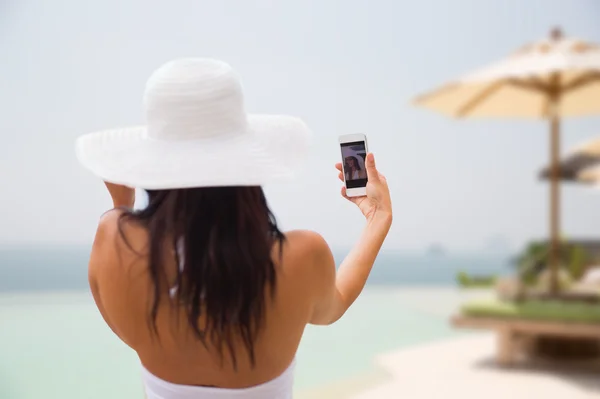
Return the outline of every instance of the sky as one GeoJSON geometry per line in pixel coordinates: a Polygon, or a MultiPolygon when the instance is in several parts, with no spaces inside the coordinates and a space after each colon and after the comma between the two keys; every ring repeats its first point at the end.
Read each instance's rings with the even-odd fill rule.
{"type": "MultiPolygon", "coordinates": [[[[411,105],[411,98],[508,55],[526,43],[545,38],[552,27],[559,25],[569,35],[600,43],[600,2],[579,0],[482,1],[316,0],[291,1],[257,0],[176,0],[168,2],[142,0],[87,2],[71,0],[0,0],[0,183],[0,244],[89,245],[99,217],[111,205],[102,183],[77,163],[73,143],[79,135],[101,129],[143,123],[142,96],[146,78],[164,62],[181,57],[212,57],[226,61],[242,75],[248,111],[256,113],[281,113],[302,117],[314,132],[312,152],[302,175],[296,181],[265,187],[268,199],[283,228],[317,230],[335,247],[346,248],[358,239],[364,222],[358,210],[339,196],[340,184],[333,166],[340,158],[337,135],[365,132],[380,169],[388,178],[394,206],[394,223],[384,248],[420,251],[437,242],[454,251],[475,251],[519,247],[527,240],[547,235],[548,187],[535,176],[548,157],[548,126],[544,121],[453,120],[411,105]]],[[[563,233],[568,237],[600,237],[600,190],[567,185],[563,191],[563,233]]],[[[563,126],[563,150],[600,133],[600,117],[567,120],[563,126]]]]}

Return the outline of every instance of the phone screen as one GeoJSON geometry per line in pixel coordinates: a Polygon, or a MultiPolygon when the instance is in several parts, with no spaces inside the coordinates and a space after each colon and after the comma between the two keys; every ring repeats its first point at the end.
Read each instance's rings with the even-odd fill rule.
{"type": "Polygon", "coordinates": [[[355,142],[349,142],[341,143],[341,149],[345,183],[347,189],[365,187],[367,183],[367,176],[365,164],[366,154],[366,147],[364,141],[357,141],[355,142]]]}

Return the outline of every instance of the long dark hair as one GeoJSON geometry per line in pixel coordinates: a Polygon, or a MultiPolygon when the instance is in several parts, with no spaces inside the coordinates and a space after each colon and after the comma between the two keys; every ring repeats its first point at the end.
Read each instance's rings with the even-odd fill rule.
{"type": "Polygon", "coordinates": [[[354,162],[354,166],[358,172],[359,171],[361,170],[360,164],[357,157],[350,155],[352,156],[349,156],[345,157],[345,166],[344,168],[346,172],[346,179],[350,179],[352,175],[351,176],[352,169],[350,165],[348,164],[347,160],[352,158],[354,162]]]}
{"type": "Polygon", "coordinates": [[[148,262],[149,271],[153,284],[153,300],[148,320],[150,328],[158,336],[156,321],[160,304],[169,291],[164,264],[171,250],[179,266],[176,282],[178,288],[173,300],[185,310],[189,324],[197,337],[205,345],[215,345],[223,361],[224,347],[230,353],[233,365],[237,370],[237,359],[234,350],[234,337],[241,337],[253,368],[256,364],[254,345],[259,331],[264,324],[267,299],[272,299],[276,288],[276,270],[272,255],[273,246],[277,241],[282,249],[284,236],[277,226],[276,219],[268,206],[262,187],[210,187],[170,190],[148,190],[148,206],[141,210],[124,212],[119,221],[119,229],[126,242],[122,226],[124,221],[133,221],[145,226],[149,235],[148,262]],[[205,317],[205,323],[200,324],[200,317],[205,317]]]}

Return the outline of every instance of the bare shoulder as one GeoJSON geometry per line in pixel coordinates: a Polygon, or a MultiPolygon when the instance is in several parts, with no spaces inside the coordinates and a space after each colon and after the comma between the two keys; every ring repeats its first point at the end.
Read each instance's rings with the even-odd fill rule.
{"type": "Polygon", "coordinates": [[[118,237],[119,227],[119,222],[124,212],[123,210],[113,209],[103,214],[99,221],[92,249],[91,260],[90,265],[97,263],[96,261],[102,258],[107,258],[111,257],[116,248],[115,247],[115,241],[118,237]]]}
{"type": "Polygon", "coordinates": [[[286,233],[286,248],[291,255],[299,256],[307,260],[315,260],[317,261],[326,259],[330,256],[332,256],[330,248],[326,241],[319,233],[308,230],[295,230],[286,233]]]}
{"type": "Polygon", "coordinates": [[[143,248],[146,240],[146,235],[142,228],[137,227],[127,220],[123,218],[125,211],[116,209],[104,213],[99,222],[95,237],[90,260],[90,275],[95,275],[107,271],[113,267],[134,256],[143,248]]]}
{"type": "Polygon", "coordinates": [[[137,226],[126,218],[126,211],[119,209],[113,209],[108,211],[101,216],[98,227],[97,236],[104,238],[108,236],[116,236],[117,232],[120,236],[124,235],[129,238],[130,234],[134,239],[143,229],[139,226],[137,226]]]}
{"type": "Polygon", "coordinates": [[[335,279],[335,262],[330,248],[325,239],[320,234],[313,231],[305,230],[296,230],[285,233],[286,241],[283,252],[285,267],[292,269],[294,274],[300,274],[306,277],[309,284],[313,287],[318,290],[321,283],[326,285],[330,284],[330,280],[335,279]],[[315,285],[315,281],[320,282],[315,285]]]}
{"type": "Polygon", "coordinates": [[[147,241],[144,230],[125,217],[125,212],[121,210],[111,210],[103,215],[99,221],[88,268],[88,275],[90,288],[99,311],[107,324],[127,345],[134,347],[137,340],[137,326],[143,324],[142,319],[144,313],[139,311],[144,306],[141,301],[145,294],[148,279],[143,256],[140,256],[145,247],[141,243],[147,241]]]}

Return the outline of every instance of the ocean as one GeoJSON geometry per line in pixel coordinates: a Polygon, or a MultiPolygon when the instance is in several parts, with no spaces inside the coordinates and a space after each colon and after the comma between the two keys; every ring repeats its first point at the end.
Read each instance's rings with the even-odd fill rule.
{"type": "MultiPolygon", "coordinates": [[[[87,259],[89,248],[22,248],[0,250],[0,399],[71,398],[143,398],[138,361],[134,353],[113,335],[99,315],[87,287],[87,259]]],[[[325,327],[308,326],[299,349],[295,385],[296,397],[310,397],[321,389],[352,380],[384,378],[373,361],[374,357],[387,351],[452,337],[461,334],[449,327],[448,318],[464,296],[455,286],[455,275],[460,269],[475,274],[507,274],[510,270],[506,257],[478,255],[426,255],[385,252],[378,258],[365,291],[343,318],[334,325],[325,327]]],[[[336,251],[336,258],[341,259],[341,251],[336,251]]]]}
{"type": "MultiPolygon", "coordinates": [[[[74,290],[87,290],[87,264],[90,247],[57,247],[43,248],[25,248],[0,249],[0,293],[6,292],[74,290]]],[[[368,285],[444,285],[453,284],[456,280],[456,273],[461,270],[478,275],[493,274],[506,274],[510,272],[509,255],[470,254],[456,255],[429,255],[388,251],[380,253],[368,281],[368,285]]],[[[333,253],[338,265],[345,255],[345,251],[338,250],[333,253]]]]}

